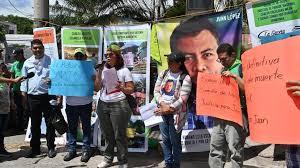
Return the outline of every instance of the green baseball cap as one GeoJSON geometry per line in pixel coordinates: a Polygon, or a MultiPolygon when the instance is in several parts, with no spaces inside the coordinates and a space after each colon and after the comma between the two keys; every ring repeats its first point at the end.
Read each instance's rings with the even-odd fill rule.
{"type": "Polygon", "coordinates": [[[76,50],[75,48],[74,55],[77,53],[80,53],[84,55],[86,55],[85,49],[81,48],[77,48],[76,50]]]}
{"type": "Polygon", "coordinates": [[[114,52],[115,54],[119,54],[120,56],[121,52],[121,49],[118,45],[114,44],[110,45],[107,49],[107,51],[114,52]]]}

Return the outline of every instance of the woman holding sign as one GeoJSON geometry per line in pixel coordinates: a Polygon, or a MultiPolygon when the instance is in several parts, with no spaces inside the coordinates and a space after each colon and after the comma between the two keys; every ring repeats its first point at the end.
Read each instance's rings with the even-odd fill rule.
{"type": "Polygon", "coordinates": [[[127,167],[127,162],[128,144],[127,140],[126,131],[131,114],[131,109],[126,98],[126,94],[131,94],[134,90],[134,85],[132,75],[128,68],[124,67],[124,61],[121,55],[121,50],[119,46],[112,43],[107,49],[106,55],[107,63],[103,66],[99,68],[99,75],[100,81],[95,87],[96,89],[100,89],[100,99],[98,103],[97,113],[100,121],[100,127],[106,143],[106,147],[104,151],[104,161],[98,165],[98,168],[108,167],[112,165],[113,160],[114,156],[114,147],[117,146],[117,156],[120,166],[127,167]]]}
{"type": "MultiPolygon", "coordinates": [[[[0,109],[1,107],[0,116],[0,157],[8,157],[12,154],[7,151],[6,150],[4,146],[4,131],[6,127],[8,118],[8,115],[10,111],[10,106],[9,87],[9,83],[20,83],[24,78],[25,77],[20,77],[13,79],[10,78],[10,74],[8,74],[8,70],[5,64],[1,62],[0,67],[0,109]]],[[[0,51],[0,56],[1,54],[1,49],[0,51]]]]}
{"type": "Polygon", "coordinates": [[[158,105],[158,108],[156,112],[157,115],[161,115],[164,121],[159,125],[162,136],[163,142],[162,146],[164,155],[165,164],[167,168],[180,168],[181,142],[181,130],[185,123],[187,117],[186,108],[186,103],[188,98],[191,91],[192,83],[190,76],[188,75],[184,65],[184,55],[171,53],[168,57],[168,63],[169,69],[163,72],[159,75],[155,85],[154,92],[154,99],[158,105]]]}

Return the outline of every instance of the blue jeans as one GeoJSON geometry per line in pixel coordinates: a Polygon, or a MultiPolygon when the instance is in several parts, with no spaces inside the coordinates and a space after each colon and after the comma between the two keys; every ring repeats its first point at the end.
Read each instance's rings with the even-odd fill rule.
{"type": "Polygon", "coordinates": [[[162,145],[164,155],[164,159],[166,167],[169,168],[179,168],[180,166],[180,156],[182,151],[181,140],[181,132],[177,133],[174,124],[174,119],[172,114],[168,114],[170,115],[166,115],[162,116],[164,122],[160,123],[159,125],[160,131],[162,135],[163,144],[162,145]]]}
{"type": "Polygon", "coordinates": [[[77,130],[79,118],[79,116],[82,124],[83,134],[83,145],[82,147],[83,151],[89,151],[90,149],[91,135],[91,119],[92,107],[92,103],[88,103],[90,104],[74,106],[66,105],[66,111],[68,123],[68,133],[67,131],[68,151],[71,152],[75,152],[76,150],[76,146],[77,130]]]}
{"type": "Polygon", "coordinates": [[[4,130],[6,129],[8,118],[8,114],[0,114],[0,149],[3,148],[4,148],[4,130]]]}
{"type": "Polygon", "coordinates": [[[286,150],[286,162],[287,168],[296,168],[300,167],[300,145],[287,145],[286,150]]]}

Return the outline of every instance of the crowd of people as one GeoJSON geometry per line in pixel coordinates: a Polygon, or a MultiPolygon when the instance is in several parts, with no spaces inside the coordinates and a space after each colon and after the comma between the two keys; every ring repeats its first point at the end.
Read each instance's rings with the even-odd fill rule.
{"type": "MultiPolygon", "coordinates": [[[[195,105],[195,90],[197,82],[197,73],[204,73],[219,74],[233,79],[237,82],[241,97],[241,105],[245,104],[244,95],[244,83],[241,62],[233,46],[227,43],[220,44],[215,28],[208,20],[194,21],[193,18],[179,24],[173,32],[170,39],[171,53],[167,55],[168,69],[160,73],[155,84],[153,102],[157,103],[156,115],[162,116],[163,122],[159,124],[162,140],[163,157],[167,168],[179,168],[181,157],[181,133],[187,117],[187,109],[195,105]]],[[[59,95],[54,96],[48,94],[49,84],[49,77],[51,61],[50,57],[44,54],[44,46],[41,40],[35,38],[31,43],[32,56],[25,60],[22,48],[14,50],[13,54],[16,60],[13,64],[10,73],[4,63],[0,63],[0,138],[0,156],[7,156],[11,155],[4,147],[3,134],[10,109],[9,84],[13,83],[12,87],[14,102],[18,116],[18,128],[23,129],[26,123],[24,119],[26,109],[31,119],[31,130],[32,136],[30,142],[31,149],[27,156],[31,158],[40,155],[41,121],[44,116],[47,128],[46,133],[48,152],[48,158],[56,157],[55,141],[55,130],[51,122],[52,114],[49,101],[55,99],[60,105],[63,98],[59,95]],[[27,78],[29,73],[34,73],[33,77],[27,78]]],[[[104,159],[97,167],[101,168],[113,166],[115,146],[119,167],[128,167],[128,145],[126,131],[132,112],[126,97],[134,91],[133,77],[130,71],[124,64],[120,47],[112,43],[105,52],[106,62],[98,66],[94,71],[90,80],[94,82],[94,88],[96,92],[100,91],[100,98],[98,102],[97,114],[99,118],[101,130],[105,140],[104,159]],[[115,69],[119,82],[113,91],[108,90],[110,82],[105,77],[105,71],[115,69]]],[[[242,110],[244,122],[244,126],[223,119],[213,118],[213,129],[211,136],[210,149],[208,163],[211,168],[219,168],[224,167],[227,154],[229,154],[232,167],[238,168],[243,166],[245,138],[249,133],[246,110],[242,110]]],[[[76,142],[78,122],[80,118],[83,131],[83,140],[81,162],[88,162],[92,155],[90,147],[91,139],[91,129],[92,97],[66,96],[66,112],[68,125],[67,138],[67,152],[63,161],[69,161],[76,157],[76,142]]],[[[300,163],[296,158],[300,158],[299,146],[293,145],[287,149],[287,167],[294,167],[300,163]]],[[[294,96],[300,96],[300,81],[290,81],[288,91],[292,92],[294,96]]],[[[87,57],[83,48],[77,48],[74,53],[74,59],[87,62],[87,57]]]]}

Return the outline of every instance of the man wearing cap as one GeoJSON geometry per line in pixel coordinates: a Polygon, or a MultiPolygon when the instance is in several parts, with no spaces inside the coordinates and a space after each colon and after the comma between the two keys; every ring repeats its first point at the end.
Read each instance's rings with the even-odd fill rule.
{"type": "MultiPolygon", "coordinates": [[[[13,94],[14,102],[16,106],[17,119],[16,120],[16,128],[21,131],[24,131],[27,121],[27,116],[25,120],[24,111],[25,113],[22,101],[22,95],[20,89],[20,83],[16,83],[14,84],[13,85],[13,94]]],[[[20,48],[13,50],[12,54],[16,61],[12,64],[12,66],[10,70],[13,78],[19,77],[22,76],[22,72],[21,72],[25,59],[23,49],[18,49],[20,48]]]]}
{"type": "Polygon", "coordinates": [[[53,98],[48,95],[48,81],[50,69],[51,59],[50,57],[44,54],[44,47],[42,41],[38,39],[31,40],[31,48],[33,55],[25,61],[22,70],[22,76],[26,76],[30,73],[34,73],[33,77],[22,82],[20,89],[22,93],[23,98],[27,99],[30,113],[31,121],[31,134],[32,134],[30,143],[31,149],[30,153],[27,157],[33,158],[40,154],[40,145],[41,131],[40,127],[43,116],[45,119],[47,128],[46,132],[46,136],[48,151],[48,157],[52,158],[56,156],[55,145],[54,146],[55,134],[55,130],[51,122],[52,115],[49,101],[53,98]]]}
{"type": "Polygon", "coordinates": [[[154,101],[157,103],[158,107],[155,113],[162,116],[163,122],[159,124],[160,131],[162,136],[162,146],[166,168],[180,168],[181,150],[182,152],[181,139],[181,133],[182,129],[185,124],[186,120],[186,103],[190,94],[192,83],[191,79],[189,75],[187,75],[187,71],[184,65],[184,56],[179,54],[173,54],[168,55],[168,70],[160,73],[156,81],[154,91],[154,101]]]}
{"type": "MultiPolygon", "coordinates": [[[[69,161],[76,157],[76,143],[78,123],[79,117],[80,119],[82,124],[83,134],[83,142],[82,151],[81,162],[88,162],[91,156],[90,148],[91,136],[91,118],[92,108],[93,96],[67,96],[66,99],[66,112],[68,124],[67,140],[68,142],[67,144],[68,152],[66,156],[65,154],[64,161],[69,161]]],[[[76,60],[85,61],[87,60],[87,56],[84,49],[82,48],[77,48],[74,53],[74,57],[76,60]]],[[[94,69],[94,74],[91,78],[90,80],[94,80],[95,82],[96,76],[96,72],[94,69]]]]}

